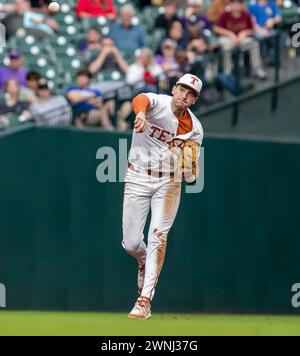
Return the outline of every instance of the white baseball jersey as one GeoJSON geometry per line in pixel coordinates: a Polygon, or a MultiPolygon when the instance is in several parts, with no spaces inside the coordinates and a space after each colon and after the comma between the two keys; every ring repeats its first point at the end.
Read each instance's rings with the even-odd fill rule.
{"type": "Polygon", "coordinates": [[[133,133],[132,143],[128,161],[135,166],[159,172],[174,172],[177,167],[179,154],[184,144],[188,140],[195,141],[201,145],[203,138],[203,132],[202,125],[192,112],[188,109],[192,122],[192,131],[182,135],[177,135],[179,125],[179,121],[173,112],[171,106],[172,97],[167,95],[161,95],[150,93],[145,94],[150,102],[146,115],[148,123],[147,129],[142,133],[133,133]]]}

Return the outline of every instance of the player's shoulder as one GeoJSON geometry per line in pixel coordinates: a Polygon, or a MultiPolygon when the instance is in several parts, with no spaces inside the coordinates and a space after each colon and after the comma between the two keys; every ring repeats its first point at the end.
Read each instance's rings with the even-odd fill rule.
{"type": "Polygon", "coordinates": [[[162,107],[166,105],[167,104],[169,104],[172,98],[171,96],[163,94],[149,93],[144,93],[144,95],[146,95],[150,101],[151,107],[157,106],[161,106],[162,107]]]}
{"type": "Polygon", "coordinates": [[[148,96],[150,98],[155,98],[155,99],[163,101],[164,100],[170,100],[173,98],[169,95],[163,94],[159,94],[148,92],[149,93],[144,93],[144,95],[148,96]]]}

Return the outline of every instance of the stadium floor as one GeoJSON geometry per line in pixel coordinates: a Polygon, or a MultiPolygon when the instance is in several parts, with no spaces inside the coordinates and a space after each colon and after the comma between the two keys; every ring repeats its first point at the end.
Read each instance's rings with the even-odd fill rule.
{"type": "Polygon", "coordinates": [[[52,312],[20,312],[0,311],[0,335],[80,335],[103,336],[184,336],[219,335],[249,335],[253,336],[274,335],[300,335],[300,316],[270,316],[242,315],[172,314],[164,314],[158,313],[154,314],[150,320],[144,321],[128,320],[126,314],[116,313],[86,313],[52,312]]]}

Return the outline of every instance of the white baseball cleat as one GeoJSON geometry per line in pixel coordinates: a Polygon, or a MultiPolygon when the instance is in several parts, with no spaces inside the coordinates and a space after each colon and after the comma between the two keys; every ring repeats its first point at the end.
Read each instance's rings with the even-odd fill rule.
{"type": "Polygon", "coordinates": [[[151,306],[150,299],[146,297],[140,296],[139,296],[132,311],[128,314],[128,318],[135,319],[146,320],[150,318],[151,316],[151,306]]]}
{"type": "Polygon", "coordinates": [[[138,291],[138,293],[140,296],[144,285],[145,273],[145,265],[143,264],[139,264],[138,269],[137,285],[138,291]]]}

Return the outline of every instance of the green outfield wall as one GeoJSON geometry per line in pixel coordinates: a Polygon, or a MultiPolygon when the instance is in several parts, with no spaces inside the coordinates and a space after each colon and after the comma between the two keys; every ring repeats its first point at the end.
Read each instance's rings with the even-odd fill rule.
{"type": "MultiPolygon", "coordinates": [[[[72,129],[29,128],[0,138],[0,282],[6,285],[8,309],[129,311],[135,299],[136,264],[132,257],[127,255],[121,246],[122,183],[99,183],[96,178],[96,170],[102,160],[96,159],[96,151],[104,146],[118,147],[119,139],[131,139],[127,134],[112,134],[95,131],[79,131],[72,129]]],[[[205,188],[201,194],[183,194],[179,213],[170,234],[166,259],[153,304],[156,311],[239,312],[272,313],[299,313],[300,309],[292,307],[292,286],[300,280],[300,221],[299,217],[300,195],[300,144],[295,141],[270,141],[207,137],[204,142],[205,152],[205,188]]]]}

